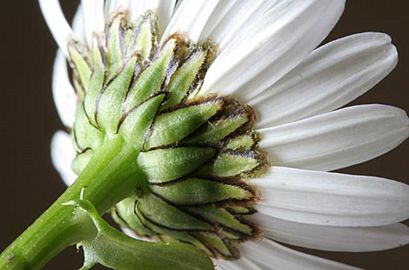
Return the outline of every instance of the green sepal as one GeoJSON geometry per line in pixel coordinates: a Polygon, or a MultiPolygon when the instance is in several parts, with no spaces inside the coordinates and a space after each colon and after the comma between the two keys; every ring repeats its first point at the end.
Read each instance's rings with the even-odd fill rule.
{"type": "Polygon", "coordinates": [[[156,17],[154,13],[149,10],[143,17],[139,19],[137,23],[135,28],[131,30],[131,38],[137,32],[136,39],[129,38],[132,41],[125,42],[127,54],[131,54],[137,50],[141,55],[142,62],[147,61],[151,58],[154,52],[158,42],[157,37],[158,30],[157,21],[156,17]]]}
{"type": "Polygon", "coordinates": [[[259,140],[258,134],[257,133],[253,131],[239,136],[237,136],[228,141],[224,148],[226,150],[248,150],[255,146],[256,144],[259,140]]]}
{"type": "Polygon", "coordinates": [[[205,252],[209,255],[211,256],[212,254],[209,249],[208,247],[207,247],[201,242],[193,236],[186,232],[182,231],[178,231],[165,228],[154,224],[145,218],[141,212],[136,208],[135,210],[135,214],[141,221],[146,227],[158,234],[158,238],[165,242],[173,241],[175,239],[182,242],[189,243],[196,246],[197,247],[205,252]]]}
{"type": "Polygon", "coordinates": [[[212,261],[202,252],[190,245],[174,241],[166,243],[152,242],[148,242],[134,239],[118,231],[112,227],[100,217],[97,211],[89,201],[84,200],[80,200],[76,203],[81,211],[85,211],[89,215],[98,231],[96,236],[92,239],[81,242],[77,245],[83,248],[84,252],[84,264],[82,270],[90,269],[97,263],[116,270],[133,270],[137,269],[152,270],[162,269],[177,270],[200,270],[215,269],[212,261]]]}
{"type": "Polygon", "coordinates": [[[134,33],[135,29],[133,27],[129,27],[125,29],[124,28],[123,37],[124,47],[125,53],[125,57],[128,57],[134,53],[136,52],[131,50],[134,48],[132,46],[133,43],[134,45],[134,38],[135,40],[134,33]]]}
{"type": "Polygon", "coordinates": [[[160,95],[153,97],[135,108],[128,113],[122,123],[120,127],[119,132],[129,144],[141,150],[143,144],[144,138],[148,129],[149,129],[159,107],[164,98],[165,94],[160,94],[160,95]]]}
{"type": "Polygon", "coordinates": [[[115,221],[123,227],[129,228],[137,232],[141,236],[152,236],[156,234],[143,224],[140,218],[135,214],[136,196],[132,196],[125,199],[120,202],[113,208],[111,212],[113,217],[115,221]]]}
{"type": "Polygon", "coordinates": [[[256,211],[252,208],[251,208],[239,205],[227,205],[226,208],[230,212],[234,214],[244,214],[242,215],[254,213],[256,211]]]}
{"type": "Polygon", "coordinates": [[[231,134],[243,125],[249,121],[247,114],[243,113],[235,115],[212,122],[207,125],[204,130],[200,130],[197,135],[189,139],[188,142],[193,143],[209,143],[213,144],[217,143],[225,138],[231,134]]]}
{"type": "Polygon", "coordinates": [[[88,149],[84,152],[80,153],[76,156],[72,162],[71,167],[74,172],[78,175],[80,174],[87,165],[89,161],[93,156],[94,155],[94,151],[92,149],[88,149]]]}
{"type": "Polygon", "coordinates": [[[81,84],[78,77],[78,74],[75,70],[73,73],[73,81],[72,81],[74,88],[80,99],[83,99],[85,95],[85,90],[81,84]]]}
{"type": "Polygon", "coordinates": [[[206,56],[206,51],[199,49],[192,54],[187,60],[172,76],[166,90],[167,90],[168,94],[166,102],[162,105],[161,110],[171,109],[182,101],[188,93],[199,71],[205,60],[206,56]]]}
{"type": "Polygon", "coordinates": [[[189,212],[193,213],[202,217],[212,223],[220,224],[233,230],[251,236],[254,230],[248,225],[241,222],[233,215],[223,208],[221,208],[214,206],[200,206],[196,207],[182,207],[189,212]]]}
{"type": "Polygon", "coordinates": [[[197,175],[203,177],[225,177],[244,176],[260,165],[261,165],[258,158],[253,152],[243,154],[225,153],[218,156],[218,158],[213,162],[204,166],[198,170],[197,175]]]}
{"type": "Polygon", "coordinates": [[[131,88],[128,96],[126,100],[125,111],[126,113],[142,102],[151,96],[154,95],[160,91],[169,69],[174,51],[177,44],[175,40],[171,40],[166,43],[159,56],[152,64],[141,73],[135,83],[131,88]]]}
{"type": "Polygon", "coordinates": [[[222,239],[224,239],[226,238],[230,240],[237,240],[239,242],[243,241],[243,239],[241,238],[239,233],[231,230],[227,230],[223,228],[222,228],[219,233],[220,234],[222,239]]]}
{"type": "Polygon", "coordinates": [[[188,214],[173,206],[156,196],[152,194],[148,194],[139,199],[138,200],[136,206],[143,216],[149,220],[166,228],[177,230],[192,231],[206,231],[212,229],[211,225],[200,220],[188,214]]]}
{"type": "Polygon", "coordinates": [[[118,129],[119,121],[122,116],[122,104],[124,101],[130,84],[132,79],[137,59],[137,56],[132,56],[124,68],[119,75],[108,84],[106,88],[102,93],[99,99],[99,103],[97,105],[98,110],[97,113],[97,119],[98,125],[104,129],[108,133],[113,134],[117,133],[118,129]]]}
{"type": "Polygon", "coordinates": [[[227,239],[222,239],[217,235],[216,235],[212,233],[202,232],[200,233],[196,233],[195,236],[202,242],[206,244],[204,245],[210,246],[225,258],[237,258],[237,257],[239,253],[236,247],[233,246],[231,242],[227,239]]]}
{"type": "Polygon", "coordinates": [[[160,146],[165,146],[180,141],[191,133],[205,123],[221,109],[223,102],[221,99],[214,99],[197,105],[193,105],[170,112],[161,114],[156,117],[152,127],[152,132],[144,147],[148,149],[160,146]]]}
{"type": "Polygon", "coordinates": [[[208,147],[176,147],[178,148],[159,149],[146,152],[141,152],[138,157],[137,162],[139,166],[147,176],[150,183],[162,183],[172,181],[192,172],[209,160],[215,155],[215,149],[208,147]]]}
{"type": "Polygon", "coordinates": [[[196,178],[189,178],[183,180],[172,182],[166,185],[151,185],[151,189],[153,192],[166,200],[178,205],[197,205],[218,202],[231,199],[240,200],[252,199],[253,194],[247,190],[235,185],[226,184],[215,181],[196,178]]]}
{"type": "Polygon", "coordinates": [[[121,70],[123,66],[123,53],[121,47],[122,30],[122,25],[127,15],[123,13],[118,13],[112,20],[108,25],[107,46],[107,52],[106,56],[107,60],[107,81],[109,81],[117,75],[121,70]]]}
{"type": "Polygon", "coordinates": [[[98,47],[97,41],[98,40],[94,39],[93,48],[92,47],[93,70],[88,86],[86,89],[83,103],[84,105],[85,111],[92,125],[97,126],[96,116],[96,112],[97,100],[102,88],[103,88],[105,76],[105,67],[103,63],[101,53],[98,47]]]}
{"type": "Polygon", "coordinates": [[[68,45],[68,50],[72,67],[76,72],[80,80],[81,85],[84,90],[88,88],[89,81],[92,73],[92,71],[84,55],[85,54],[81,52],[82,50],[79,45],[73,42],[68,45]]]}
{"type": "Polygon", "coordinates": [[[86,115],[83,108],[82,104],[77,106],[75,121],[72,129],[73,138],[76,147],[79,152],[82,152],[89,148],[96,149],[101,145],[104,139],[105,134],[90,124],[89,120],[86,115]]]}

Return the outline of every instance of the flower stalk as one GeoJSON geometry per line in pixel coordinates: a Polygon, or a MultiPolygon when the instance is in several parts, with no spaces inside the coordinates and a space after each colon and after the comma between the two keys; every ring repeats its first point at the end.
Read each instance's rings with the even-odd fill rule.
{"type": "Polygon", "coordinates": [[[108,209],[118,201],[130,194],[138,181],[138,168],[130,165],[129,159],[135,158],[137,154],[134,149],[125,149],[123,141],[119,136],[112,139],[101,147],[74,184],[67,189],[33,224],[0,255],[0,269],[39,269],[43,266],[53,257],[66,247],[95,236],[96,230],[91,221],[87,216],[77,214],[72,207],[63,206],[68,201],[78,199],[82,188],[86,188],[86,199],[90,200],[100,213],[108,209]]]}
{"type": "Polygon", "coordinates": [[[66,247],[78,243],[85,249],[86,260],[83,269],[87,269],[97,262],[110,266],[114,269],[126,269],[127,262],[132,261],[128,266],[131,270],[138,266],[142,269],[156,269],[160,266],[172,267],[167,269],[206,269],[213,269],[213,264],[203,253],[186,244],[149,243],[144,241],[138,241],[126,236],[107,225],[98,214],[104,212],[123,199],[129,196],[146,184],[145,176],[134,162],[139,153],[136,149],[128,147],[119,135],[108,140],[98,150],[73,185],[53,203],[51,207],[45,212],[18,238],[0,255],[0,269],[14,270],[29,269],[40,269],[51,259],[66,247]],[[72,205],[67,205],[67,202],[76,201],[81,195],[82,189],[88,206],[87,211],[72,205]],[[90,261],[90,251],[94,254],[94,258],[99,256],[100,260],[96,261],[90,261]],[[113,251],[119,252],[121,256],[112,256],[113,251]],[[161,255],[160,259],[156,258],[158,251],[161,255]],[[121,246],[122,250],[118,251],[121,246]]]}

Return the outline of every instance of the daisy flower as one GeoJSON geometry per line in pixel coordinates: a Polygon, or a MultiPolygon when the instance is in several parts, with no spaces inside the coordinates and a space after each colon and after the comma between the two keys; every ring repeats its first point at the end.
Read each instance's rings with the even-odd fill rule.
{"type": "Polygon", "coordinates": [[[397,64],[397,52],[388,34],[371,32],[352,35],[319,46],[338,21],[344,9],[345,0],[261,0],[249,1],[227,0],[150,0],[83,0],[79,6],[72,25],[67,24],[58,0],[40,0],[41,9],[59,48],[54,65],[53,94],[60,118],[71,134],[59,130],[52,140],[52,160],[66,184],[70,185],[110,134],[118,134],[141,149],[137,162],[147,176],[148,190],[137,190],[136,194],[118,203],[112,211],[113,218],[130,234],[156,241],[178,240],[192,244],[213,257],[218,269],[356,269],[350,266],[305,254],[282,245],[287,244],[319,250],[347,252],[364,252],[390,249],[409,243],[409,228],[400,222],[409,218],[409,186],[395,181],[377,177],[352,175],[330,172],[375,158],[395,148],[407,138],[409,133],[408,116],[401,109],[386,105],[374,104],[343,107],[370,89],[386,76],[397,64]],[[74,71],[71,79],[67,66],[67,60],[74,71]]]}

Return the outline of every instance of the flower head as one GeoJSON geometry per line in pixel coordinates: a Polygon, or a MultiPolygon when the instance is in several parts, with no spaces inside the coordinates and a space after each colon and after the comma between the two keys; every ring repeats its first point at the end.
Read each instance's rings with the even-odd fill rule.
{"type": "Polygon", "coordinates": [[[398,108],[384,105],[363,105],[340,108],[367,91],[391,71],[397,63],[397,53],[388,35],[380,33],[362,33],[336,40],[316,49],[341,16],[344,6],[343,0],[279,1],[179,1],[176,7],[174,1],[82,1],[71,29],[63,17],[58,1],[40,1],[43,12],[60,48],[56,58],[53,82],[54,97],[63,122],[70,129],[76,150],[69,148],[69,136],[59,131],[53,139],[53,161],[68,185],[75,177],[70,166],[79,174],[107,137],[121,135],[129,145],[140,151],[137,163],[146,175],[146,185],[138,188],[133,196],[120,202],[112,212],[118,223],[139,235],[163,241],[176,240],[191,243],[216,258],[240,260],[217,260],[222,269],[329,269],[346,269],[350,267],[288,249],[277,242],[330,251],[372,251],[396,247],[409,242],[409,229],[399,222],[409,217],[409,187],[396,181],[373,177],[348,175],[328,172],[372,159],[394,148],[408,137],[409,130],[407,114],[398,108]],[[69,78],[64,55],[74,70],[72,84],[69,78]]]}

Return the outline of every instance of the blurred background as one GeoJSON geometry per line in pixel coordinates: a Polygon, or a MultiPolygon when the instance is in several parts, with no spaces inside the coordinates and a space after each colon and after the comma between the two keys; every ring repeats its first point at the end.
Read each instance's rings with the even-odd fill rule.
{"type": "MultiPolygon", "coordinates": [[[[0,1],[0,120],[1,177],[0,188],[0,250],[4,249],[11,242],[64,191],[65,186],[52,166],[50,159],[50,139],[55,131],[64,128],[58,119],[51,95],[51,75],[56,46],[42,18],[37,2],[32,0],[20,0],[16,1],[0,1]]],[[[354,33],[368,31],[376,31],[385,32],[391,35],[399,51],[400,62],[394,72],[368,93],[352,103],[380,103],[393,105],[409,111],[409,96],[408,92],[409,78],[409,18],[407,14],[409,4],[408,0],[383,1],[379,0],[354,0],[347,3],[346,11],[340,21],[326,41],[354,33]]],[[[314,251],[297,248],[303,251],[367,269],[409,269],[409,246],[387,251],[368,253],[339,253],[314,251]]],[[[386,155],[369,162],[342,170],[347,173],[379,176],[398,180],[409,183],[409,141],[406,142],[386,155]]],[[[78,269],[82,263],[82,255],[73,247],[66,250],[52,261],[45,269],[78,269]]],[[[72,18],[78,1],[69,0],[61,0],[67,17],[72,18]]],[[[99,266],[94,269],[105,269],[99,266]]]]}

